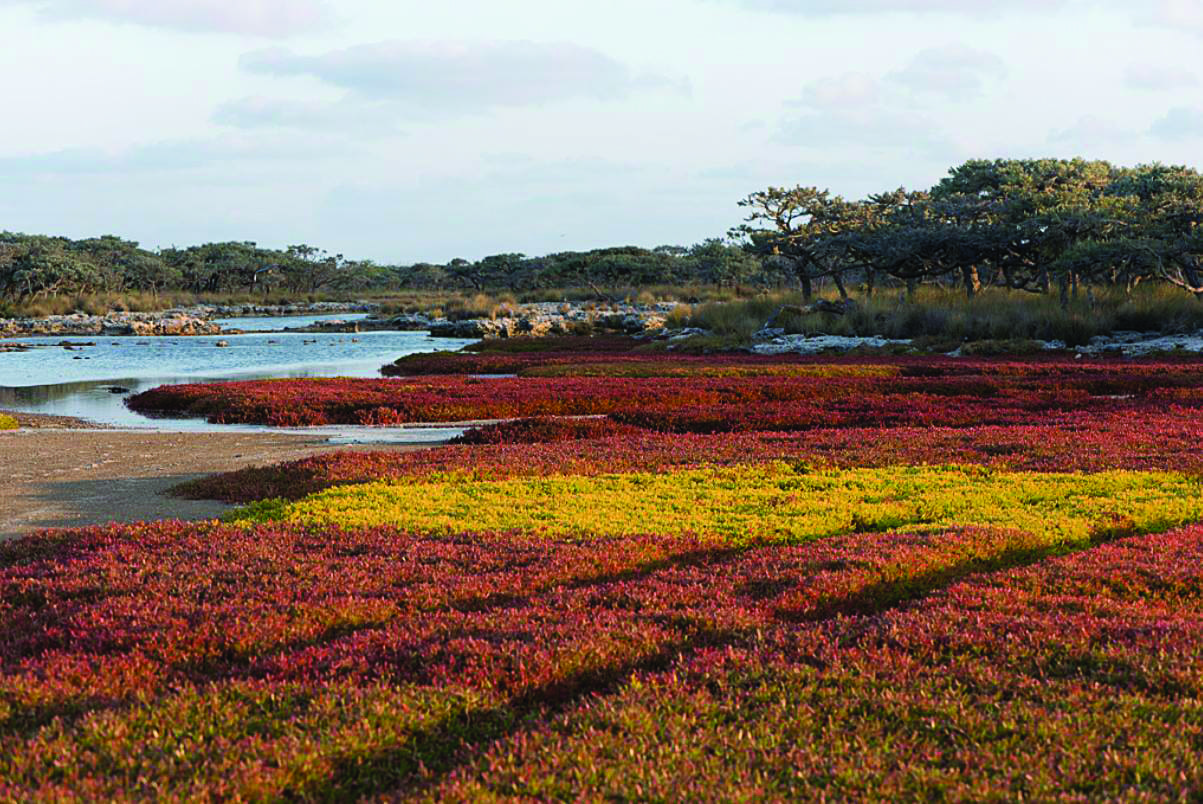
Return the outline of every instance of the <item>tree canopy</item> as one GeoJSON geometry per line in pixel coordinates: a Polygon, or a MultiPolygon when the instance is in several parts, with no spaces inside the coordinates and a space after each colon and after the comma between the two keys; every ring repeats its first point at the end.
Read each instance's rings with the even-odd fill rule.
{"type": "Polygon", "coordinates": [[[746,219],[725,238],[711,238],[692,246],[617,247],[534,256],[504,252],[477,260],[455,259],[443,264],[386,265],[346,258],[306,244],[271,250],[250,242],[226,242],[151,251],[112,235],[81,240],[0,232],[0,300],[19,302],[70,294],[181,291],[203,294],[260,292],[301,296],[315,293],[402,290],[529,291],[551,288],[688,284],[775,286],[795,283],[807,297],[829,284],[845,297],[854,283],[871,292],[882,283],[914,288],[925,282],[961,286],[971,296],[987,285],[1037,293],[1060,292],[1063,300],[1081,284],[1133,287],[1142,282],[1162,282],[1203,297],[1203,176],[1190,167],[1155,164],[1121,168],[1104,161],[1035,159],[1031,160],[973,160],[955,167],[929,190],[892,189],[853,201],[816,186],[774,187],[751,193],[740,202],[746,219]]]}
{"type": "Polygon", "coordinates": [[[853,272],[868,279],[883,275],[912,286],[921,281],[958,281],[971,296],[985,283],[1041,293],[1058,287],[1063,296],[1080,283],[1133,285],[1146,280],[1164,281],[1203,298],[1203,175],[1188,167],[1153,164],[1127,168],[1100,161],[1042,159],[1038,160],[974,160],[959,166],[928,191],[897,190],[850,202],[813,187],[771,188],[749,195],[741,204],[750,211],[745,224],[734,231],[757,253],[785,261],[799,278],[805,293],[815,278],[831,277],[843,292],[843,276],[853,272]]]}

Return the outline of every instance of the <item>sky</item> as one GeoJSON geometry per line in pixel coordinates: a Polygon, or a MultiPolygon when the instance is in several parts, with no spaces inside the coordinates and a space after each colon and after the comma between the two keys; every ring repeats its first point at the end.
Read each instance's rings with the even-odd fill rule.
{"type": "Polygon", "coordinates": [[[591,0],[0,0],[0,230],[84,236],[113,233],[155,248],[228,239],[274,247],[306,242],[352,258],[402,263],[624,245],[689,244],[722,234],[741,221],[738,199],[767,186],[817,185],[851,198],[898,187],[928,188],[955,165],[972,158],[1087,157],[1127,164],[1154,162],[1200,166],[1203,119],[1203,0],[591,0]]]}

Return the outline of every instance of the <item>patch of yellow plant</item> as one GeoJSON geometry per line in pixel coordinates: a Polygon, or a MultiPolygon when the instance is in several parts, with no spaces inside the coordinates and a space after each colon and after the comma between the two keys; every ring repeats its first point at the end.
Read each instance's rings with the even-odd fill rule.
{"type": "Polygon", "coordinates": [[[270,520],[354,527],[388,525],[417,530],[492,531],[528,530],[559,537],[693,533],[733,544],[768,542],[796,543],[852,532],[921,531],[960,526],[991,526],[1021,529],[1049,543],[1083,543],[1107,534],[1156,532],[1203,519],[1203,496],[1198,478],[1169,472],[1037,473],[1009,472],[962,466],[821,470],[779,462],[767,465],[595,476],[555,476],[486,481],[443,475],[417,481],[386,481],[330,489],[296,502],[267,501],[241,510],[232,518],[241,523],[270,520]]]}

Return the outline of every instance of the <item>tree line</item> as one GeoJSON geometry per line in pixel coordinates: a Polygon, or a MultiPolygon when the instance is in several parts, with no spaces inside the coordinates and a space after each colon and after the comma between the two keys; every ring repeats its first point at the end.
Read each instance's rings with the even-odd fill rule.
{"type": "Polygon", "coordinates": [[[1109,285],[1132,289],[1142,282],[1164,282],[1203,297],[1203,177],[1192,168],[1154,164],[1123,168],[1100,160],[972,160],[957,167],[928,191],[896,189],[853,201],[816,187],[771,187],[742,199],[746,220],[724,236],[691,246],[623,247],[564,252],[535,257],[514,253],[436,264],[383,265],[367,260],[351,260],[306,244],[271,250],[250,242],[227,242],[152,251],[115,236],[84,239],[0,232],[0,300],[19,303],[50,297],[107,293],[184,291],[200,295],[246,293],[301,295],[412,290],[529,291],[552,288],[706,284],[799,287],[807,298],[829,285],[846,298],[854,285],[869,293],[884,285],[912,290],[925,283],[961,286],[970,297],[988,285],[1038,293],[1059,292],[1064,303],[1083,286],[1109,285]]]}
{"type": "Polygon", "coordinates": [[[781,281],[783,276],[759,276],[763,261],[741,246],[716,238],[691,247],[663,246],[656,248],[623,247],[531,257],[521,254],[492,255],[476,261],[455,259],[443,264],[382,265],[368,260],[353,260],[303,244],[280,250],[262,248],[251,242],[232,242],[148,251],[137,243],[112,236],[77,240],[61,237],[0,232],[0,300],[19,303],[61,296],[179,291],[202,295],[261,293],[266,297],[416,290],[522,291],[552,288],[704,283],[724,285],[753,281],[781,281]]]}
{"type": "Polygon", "coordinates": [[[883,278],[914,288],[924,282],[961,284],[970,298],[986,284],[1035,293],[1059,292],[1064,305],[1081,285],[1113,285],[1130,289],[1145,281],[1167,282],[1203,299],[1203,177],[1194,168],[1156,164],[1121,168],[1101,160],[974,160],[952,169],[947,177],[927,191],[894,190],[851,201],[815,187],[773,188],[751,194],[740,203],[749,212],[745,223],[734,231],[755,255],[788,266],[809,298],[817,281],[829,279],[845,297],[850,276],[870,289],[883,278]]]}

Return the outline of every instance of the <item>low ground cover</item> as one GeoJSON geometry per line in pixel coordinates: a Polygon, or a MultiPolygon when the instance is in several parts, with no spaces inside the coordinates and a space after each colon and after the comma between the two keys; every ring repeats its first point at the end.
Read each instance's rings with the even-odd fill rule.
{"type": "Polygon", "coordinates": [[[546,363],[558,376],[481,380],[462,375],[368,382],[254,383],[162,389],[147,399],[217,416],[223,397],[238,415],[356,416],[379,407],[444,414],[512,410],[524,418],[470,431],[463,444],[416,453],[337,453],[195,481],[184,492],[248,504],[224,523],[161,523],[40,533],[0,547],[0,800],[113,797],[480,800],[489,798],[1189,799],[1203,788],[1203,514],[1203,369],[1189,362],[952,361],[748,363],[696,360],[615,377],[637,364],[608,356],[602,363],[546,363]],[[693,432],[696,422],[726,417],[754,424],[693,432]],[[607,407],[584,419],[539,415],[572,408],[607,407]]]}
{"type": "Polygon", "coordinates": [[[1057,553],[1021,530],[968,528],[921,534],[852,534],[801,545],[732,550],[661,535],[566,542],[517,534],[413,534],[391,529],[242,528],[168,523],[47,535],[2,549],[6,644],[0,654],[0,777],[6,797],[86,795],[342,797],[394,791],[431,796],[612,794],[639,789],[665,796],[713,784],[732,795],[820,789],[885,797],[906,792],[1169,794],[1199,785],[1200,694],[1200,529],[1135,539],[1013,572],[1057,553]]]}
{"type": "Polygon", "coordinates": [[[1196,406],[1203,400],[1203,371],[1199,362],[957,361],[946,359],[913,359],[897,365],[878,362],[802,363],[784,368],[781,363],[730,362],[725,357],[714,362],[688,363],[684,376],[670,376],[681,364],[672,358],[661,361],[668,376],[572,376],[493,378],[442,375],[400,380],[300,379],[164,386],[130,397],[129,407],[148,414],[204,417],[215,423],[246,423],[285,426],[333,424],[387,424],[548,416],[611,415],[618,422],[666,432],[704,432],[862,426],[1022,424],[1062,412],[1158,411],[1173,405],[1196,406]]]}
{"type": "Polygon", "coordinates": [[[466,798],[484,795],[554,797],[585,789],[601,798],[635,790],[647,797],[806,799],[1178,799],[1195,797],[1203,783],[1203,707],[1200,702],[1203,632],[1199,568],[1203,532],[1194,527],[1167,535],[1132,539],[1019,569],[971,576],[911,605],[871,619],[840,619],[818,628],[768,630],[756,644],[700,651],[669,669],[636,677],[613,695],[590,699],[540,724],[521,739],[500,740],[441,784],[438,794],[466,798]]]}
{"type": "Polygon", "coordinates": [[[414,453],[378,452],[346,452],[325,454],[272,466],[249,468],[194,481],[179,488],[183,496],[243,503],[272,498],[298,499],[335,486],[453,473],[484,481],[555,474],[585,476],[644,471],[656,472],[712,466],[752,465],[774,461],[794,461],[835,468],[970,464],[1015,471],[1094,472],[1112,469],[1165,470],[1196,474],[1203,472],[1203,422],[1193,409],[1175,408],[1163,413],[1088,415],[1064,415],[1054,423],[956,428],[924,427],[827,428],[788,433],[659,434],[640,431],[595,439],[580,429],[578,421],[591,429],[606,419],[553,420],[554,438],[539,424],[511,423],[468,431],[471,441],[490,442],[483,446],[451,447],[414,453]],[[563,440],[558,435],[582,435],[586,438],[563,440]],[[525,443],[531,437],[542,443],[525,443]]]}
{"type": "Polygon", "coordinates": [[[773,464],[655,473],[639,472],[588,477],[561,475],[482,481],[450,476],[337,487],[289,504],[269,502],[232,515],[240,522],[276,519],[296,523],[366,527],[390,524],[418,531],[524,531],[562,538],[633,535],[647,531],[651,522],[658,534],[695,535],[723,544],[800,543],[846,533],[944,529],[955,525],[1018,527],[1047,543],[1081,544],[1117,526],[1143,532],[1162,531],[1203,518],[1203,480],[1169,472],[1109,472],[1082,474],[999,472],[979,467],[892,467],[884,469],[815,470],[805,465],[773,464]]]}

